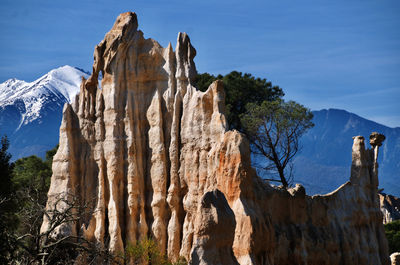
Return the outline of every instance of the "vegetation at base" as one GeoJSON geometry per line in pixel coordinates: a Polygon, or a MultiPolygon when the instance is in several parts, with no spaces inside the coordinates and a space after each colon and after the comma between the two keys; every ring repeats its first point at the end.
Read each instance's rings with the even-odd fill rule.
{"type": "Polygon", "coordinates": [[[46,158],[44,161],[40,158],[36,156],[31,156],[22,158],[15,161],[13,171],[13,184],[15,185],[15,189],[19,192],[18,197],[23,200],[26,199],[26,195],[27,193],[31,195],[39,196],[40,203],[44,204],[47,199],[47,194],[50,184],[50,180],[52,173],[51,164],[52,166],[52,160],[54,155],[57,150],[58,146],[51,150],[46,152],[46,158]]]}
{"type": "Polygon", "coordinates": [[[400,220],[395,220],[397,221],[394,221],[384,225],[385,231],[389,246],[389,253],[400,252],[400,220]]]}
{"type": "MultiPolygon", "coordinates": [[[[58,148],[58,144],[55,148],[46,152],[46,159],[44,160],[36,156],[25,157],[17,160],[14,163],[12,180],[15,191],[15,195],[18,201],[18,218],[20,221],[18,232],[21,234],[32,232],[32,225],[35,221],[41,223],[43,217],[34,215],[32,211],[40,207],[44,208],[47,201],[47,193],[49,189],[52,172],[51,168],[53,157],[58,148]]],[[[35,227],[38,229],[41,227],[35,227]]]]}
{"type": "Polygon", "coordinates": [[[40,234],[40,228],[43,218],[43,210],[45,207],[52,172],[51,167],[53,157],[58,147],[56,147],[46,153],[46,158],[44,161],[40,158],[36,156],[32,156],[19,159],[11,164],[11,156],[8,152],[9,143],[7,137],[3,137],[1,141],[0,160],[0,238],[1,245],[0,258],[0,264],[10,264],[18,260],[20,264],[27,264],[32,263],[32,259],[28,261],[28,256],[32,255],[34,251],[38,249],[40,243],[36,236],[40,234]]]}
{"type": "Polygon", "coordinates": [[[142,240],[135,243],[137,244],[129,244],[125,249],[125,254],[124,256],[125,262],[133,262],[133,264],[141,264],[162,265],[186,265],[187,261],[181,256],[177,262],[172,262],[167,259],[166,255],[163,254],[157,244],[152,238],[146,238],[142,240]]]}
{"type": "Polygon", "coordinates": [[[15,195],[14,188],[12,184],[12,173],[13,165],[14,164],[10,163],[11,156],[8,152],[9,142],[6,136],[1,137],[0,160],[0,264],[7,264],[9,260],[8,258],[11,254],[13,245],[15,240],[10,234],[10,230],[13,231],[17,228],[17,223],[16,209],[17,201],[15,195]]]}

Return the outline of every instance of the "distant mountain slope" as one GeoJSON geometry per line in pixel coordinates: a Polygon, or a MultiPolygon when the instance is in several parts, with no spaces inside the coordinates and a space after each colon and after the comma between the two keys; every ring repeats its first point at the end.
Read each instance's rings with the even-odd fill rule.
{"type": "Polygon", "coordinates": [[[400,128],[390,128],[372,121],[363,118],[347,111],[335,109],[313,111],[315,127],[309,130],[307,134],[303,136],[302,141],[303,150],[296,157],[294,170],[295,181],[303,184],[309,194],[322,193],[326,193],[332,191],[349,179],[351,160],[352,136],[361,135],[366,138],[366,145],[369,146],[369,136],[371,132],[376,131],[385,135],[386,139],[383,145],[380,149],[379,160],[379,171],[380,187],[384,188],[384,192],[398,196],[400,195],[400,128]]]}
{"type": "Polygon", "coordinates": [[[29,83],[21,80],[13,79],[9,79],[0,85],[0,134],[9,136],[10,143],[10,152],[13,156],[13,160],[33,154],[43,156],[46,150],[53,148],[58,142],[59,128],[62,116],[62,110],[64,103],[71,102],[74,96],[78,93],[82,75],[87,78],[88,74],[82,70],[71,66],[64,66],[53,70],[35,81],[29,83]]]}

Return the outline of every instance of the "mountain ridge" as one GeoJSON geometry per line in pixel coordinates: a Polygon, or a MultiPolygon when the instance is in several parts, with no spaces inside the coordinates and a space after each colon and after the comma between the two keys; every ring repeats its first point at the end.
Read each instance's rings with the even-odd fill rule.
{"type": "Polygon", "coordinates": [[[10,151],[13,160],[26,156],[34,155],[44,156],[46,150],[53,148],[58,142],[58,132],[61,121],[62,109],[66,102],[70,103],[78,92],[82,76],[87,77],[87,72],[75,67],[66,65],[50,71],[46,74],[31,82],[11,78],[0,84],[0,126],[2,135],[7,135],[10,141],[10,151]],[[46,131],[46,135],[42,134],[46,131]]]}
{"type": "Polygon", "coordinates": [[[399,175],[400,169],[400,163],[398,159],[400,156],[400,127],[392,128],[367,119],[353,113],[344,110],[336,109],[325,109],[318,111],[313,111],[315,127],[309,130],[301,139],[302,149],[300,153],[296,156],[294,164],[295,174],[295,182],[299,182],[304,185],[310,194],[320,193],[327,193],[333,190],[343,183],[351,172],[347,171],[351,164],[351,156],[348,155],[348,151],[351,150],[352,137],[359,135],[368,137],[372,131],[376,131],[385,135],[386,139],[380,149],[379,163],[380,187],[384,188],[385,192],[398,196],[400,195],[399,175]],[[331,178],[325,178],[328,174],[331,178]]]}
{"type": "Polygon", "coordinates": [[[392,129],[400,129],[400,126],[396,126],[394,127],[386,125],[370,119],[365,118],[362,116],[350,111],[344,109],[334,108],[321,108],[323,109],[313,110],[311,111],[314,112],[319,112],[328,111],[326,112],[332,111],[336,111],[348,114],[352,116],[370,121],[372,123],[376,124],[377,126],[381,126],[386,127],[392,129]]]}

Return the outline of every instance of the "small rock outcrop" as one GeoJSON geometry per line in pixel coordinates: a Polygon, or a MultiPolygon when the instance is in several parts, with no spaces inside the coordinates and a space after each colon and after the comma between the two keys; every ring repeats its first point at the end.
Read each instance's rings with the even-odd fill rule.
{"type": "Polygon", "coordinates": [[[379,193],[379,197],[380,205],[383,216],[383,223],[386,224],[392,222],[396,220],[400,220],[400,199],[394,196],[382,193],[379,193]]]}
{"type": "MultiPolygon", "coordinates": [[[[260,179],[251,166],[249,144],[245,137],[237,131],[228,131],[224,114],[224,91],[221,82],[216,81],[203,93],[192,86],[196,71],[193,59],[196,53],[186,33],[179,33],[175,51],[170,44],[165,49],[152,39],[145,39],[138,29],[136,14],[129,12],[120,15],[111,30],[95,49],[92,75],[87,80],[83,79],[79,94],[74,103],[65,105],[60,132],[60,145],[53,161],[53,173],[48,198],[48,207],[52,208],[60,196],[77,198],[83,203],[93,202],[93,212],[76,222],[62,225],[57,233],[81,234],[114,252],[121,253],[127,245],[149,236],[153,237],[168,257],[175,261],[182,255],[193,264],[361,264],[386,265],[390,264],[377,193],[378,181],[377,157],[382,135],[376,134],[371,136],[372,149],[365,149],[364,138],[360,136],[354,138],[352,155],[353,159],[350,180],[335,191],[326,195],[307,196],[303,187],[299,185],[288,191],[274,188],[260,179]],[[97,82],[102,74],[101,87],[97,82]]],[[[42,231],[48,226],[48,219],[44,219],[42,231]]]]}
{"type": "Polygon", "coordinates": [[[400,265],[400,252],[394,252],[396,253],[392,253],[390,257],[391,259],[391,265],[400,265]]]}

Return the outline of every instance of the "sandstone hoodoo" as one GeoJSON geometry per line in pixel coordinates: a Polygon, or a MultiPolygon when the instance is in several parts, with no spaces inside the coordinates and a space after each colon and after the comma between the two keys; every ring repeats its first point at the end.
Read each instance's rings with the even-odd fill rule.
{"type": "MultiPolygon", "coordinates": [[[[328,195],[307,196],[302,185],[288,190],[274,188],[260,179],[251,166],[249,146],[245,136],[235,131],[228,131],[224,113],[224,91],[221,82],[215,81],[206,92],[197,91],[192,84],[196,71],[193,59],[196,53],[186,33],[179,33],[175,52],[170,44],[165,49],[153,39],[145,39],[138,27],[136,15],[129,12],[120,15],[111,30],[95,49],[92,75],[82,82],[79,94],[73,104],[65,104],[60,132],[60,145],[53,162],[53,172],[47,206],[51,208],[60,196],[78,198],[83,203],[93,202],[93,212],[74,223],[64,224],[56,231],[60,234],[80,234],[113,252],[123,253],[126,245],[151,236],[171,260],[177,260],[181,255],[193,264],[390,264],[378,198],[377,154],[382,136],[376,133],[371,137],[372,149],[365,149],[363,136],[354,138],[352,167],[350,181],[328,195]],[[102,77],[101,86],[97,82],[100,73],[102,77]]],[[[41,230],[49,226],[46,217],[41,230]]]]}

